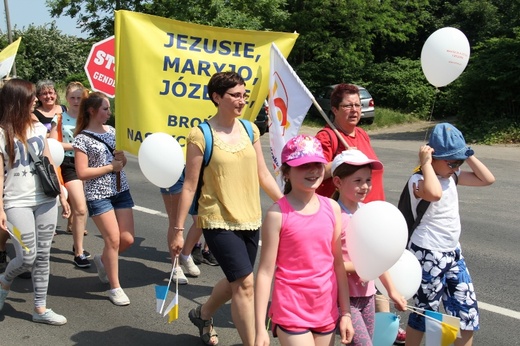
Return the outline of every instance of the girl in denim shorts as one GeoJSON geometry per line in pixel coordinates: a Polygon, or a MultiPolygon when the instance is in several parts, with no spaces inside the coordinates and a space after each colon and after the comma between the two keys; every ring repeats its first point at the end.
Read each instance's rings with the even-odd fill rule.
{"type": "Polygon", "coordinates": [[[123,168],[127,161],[123,151],[115,150],[115,128],[105,124],[110,117],[110,106],[108,98],[103,93],[93,92],[81,102],[73,144],[77,175],[80,179],[85,181],[85,193],[89,215],[93,220],[102,235],[104,242],[104,247],[102,255],[95,255],[94,259],[100,280],[104,283],[110,283],[110,288],[107,292],[108,298],[116,305],[121,306],[130,304],[129,299],[120,286],[119,279],[118,256],[130,247],[134,241],[134,224],[132,208],[134,205],[123,168]]]}

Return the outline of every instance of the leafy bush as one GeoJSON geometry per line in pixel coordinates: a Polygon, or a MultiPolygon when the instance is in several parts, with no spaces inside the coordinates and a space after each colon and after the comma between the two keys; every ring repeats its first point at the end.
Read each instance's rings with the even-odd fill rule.
{"type": "Polygon", "coordinates": [[[397,58],[392,62],[386,62],[375,64],[368,68],[364,79],[369,81],[366,86],[374,98],[376,106],[381,106],[401,111],[405,113],[412,113],[423,119],[429,118],[436,91],[432,86],[428,84],[422,72],[420,61],[401,58],[397,58]]]}
{"type": "MultiPolygon", "coordinates": [[[[17,77],[25,79],[35,83],[39,80],[46,79],[50,79],[59,85],[63,85],[68,77],[74,74],[81,73],[92,44],[87,41],[73,36],[62,34],[62,32],[56,28],[55,23],[42,26],[29,25],[27,29],[23,30],[14,30],[13,35],[13,41],[21,36],[22,38],[15,61],[16,61],[16,67],[17,77]]],[[[0,34],[0,46],[7,46],[7,34],[0,34]]]]}
{"type": "Polygon", "coordinates": [[[487,124],[488,120],[492,119],[494,123],[498,120],[507,119],[504,124],[516,123],[520,122],[520,78],[520,57],[518,53],[520,49],[520,33],[514,38],[492,38],[476,46],[470,64],[460,78],[461,82],[459,91],[460,97],[460,121],[469,124],[487,124]]]}

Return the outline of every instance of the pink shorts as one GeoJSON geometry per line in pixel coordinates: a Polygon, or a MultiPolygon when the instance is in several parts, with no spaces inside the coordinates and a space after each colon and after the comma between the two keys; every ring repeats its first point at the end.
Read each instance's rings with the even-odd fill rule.
{"type": "Polygon", "coordinates": [[[323,326],[315,328],[306,328],[291,326],[282,326],[277,324],[273,324],[272,332],[274,337],[277,337],[277,328],[280,328],[284,332],[288,334],[294,335],[298,335],[303,334],[310,332],[314,334],[326,335],[335,332],[337,326],[336,322],[323,326]]]}

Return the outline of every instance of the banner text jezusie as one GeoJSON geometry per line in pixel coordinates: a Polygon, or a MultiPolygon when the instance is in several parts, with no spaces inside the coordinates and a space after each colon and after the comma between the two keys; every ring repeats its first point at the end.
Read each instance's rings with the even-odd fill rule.
{"type": "Polygon", "coordinates": [[[254,51],[255,49],[255,44],[237,41],[221,40],[221,41],[213,39],[182,34],[175,34],[170,32],[166,34],[168,38],[168,43],[163,46],[166,48],[174,48],[176,49],[199,53],[214,54],[252,59],[255,59],[254,51]]]}
{"type": "MultiPolygon", "coordinates": [[[[215,54],[240,58],[259,60],[261,55],[254,55],[255,44],[244,42],[224,40],[219,40],[181,34],[167,33],[168,43],[163,47],[193,52],[209,54],[215,54]]],[[[204,60],[195,60],[191,58],[183,59],[178,56],[164,56],[162,71],[173,70],[176,74],[187,75],[185,74],[210,77],[215,73],[231,70],[238,73],[246,82],[250,80],[254,77],[253,71],[250,66],[238,66],[234,64],[221,63],[204,60]]],[[[208,99],[205,85],[194,83],[184,84],[182,75],[177,81],[167,80],[163,80],[164,86],[159,95],[166,95],[170,93],[177,97],[187,97],[193,99],[208,99]]]]}

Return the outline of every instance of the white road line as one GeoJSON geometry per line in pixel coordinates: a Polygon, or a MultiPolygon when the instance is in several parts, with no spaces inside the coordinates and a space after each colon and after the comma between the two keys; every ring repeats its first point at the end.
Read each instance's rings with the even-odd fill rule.
{"type": "Polygon", "coordinates": [[[161,216],[166,218],[168,217],[166,213],[162,213],[162,212],[144,207],[139,206],[135,205],[133,208],[133,209],[144,213],[161,216]]]}
{"type": "Polygon", "coordinates": [[[499,314],[509,317],[511,317],[520,320],[520,312],[496,306],[479,301],[478,304],[479,308],[485,310],[499,314]]]}
{"type": "MultiPolygon", "coordinates": [[[[480,309],[503,315],[507,317],[516,318],[514,319],[520,320],[520,312],[501,307],[478,301],[478,305],[480,309]]],[[[145,207],[135,206],[134,205],[134,209],[141,212],[168,218],[167,217],[167,214],[151,209],[145,207]]],[[[261,241],[259,241],[259,246],[261,246],[261,241]]]]}

